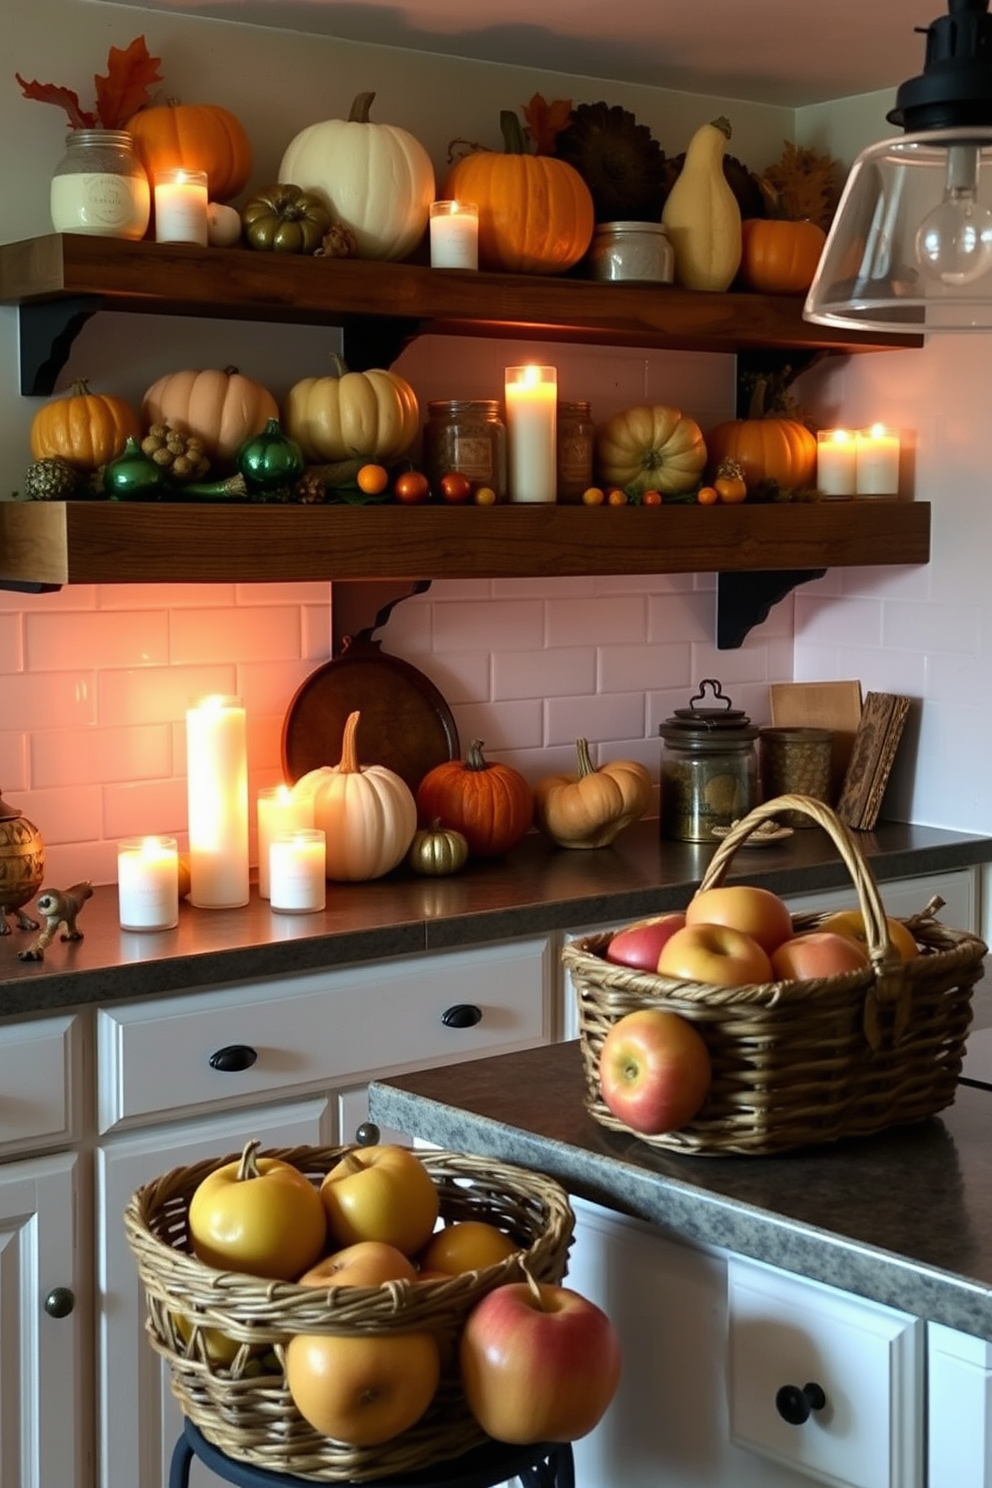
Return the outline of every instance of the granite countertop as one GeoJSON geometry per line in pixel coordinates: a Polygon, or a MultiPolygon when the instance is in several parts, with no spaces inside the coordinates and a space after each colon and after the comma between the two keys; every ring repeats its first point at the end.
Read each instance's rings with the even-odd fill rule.
{"type": "MultiPolygon", "coordinates": [[[[502,859],[475,862],[451,878],[420,878],[405,869],[368,884],[329,884],[325,912],[303,916],[274,914],[253,886],[250,905],[238,910],[196,910],[184,902],[175,931],[140,934],[119,929],[116,886],[98,888],[79,917],[84,939],[68,945],[54,940],[41,963],[22,963],[17,955],[34,936],[16,929],[0,939],[0,1017],[200,989],[224,982],[246,981],[619,922],[685,905],[714,852],[709,846],[660,841],[657,819],[636,823],[607,848],[591,851],[561,850],[536,831],[502,859]]],[[[874,832],[858,834],[858,843],[879,881],[937,873],[992,861],[992,837],[900,823],[881,823],[874,832]]],[[[763,884],[777,892],[795,894],[850,884],[850,874],[825,832],[799,829],[782,844],[737,852],[727,876],[763,884]]]]}

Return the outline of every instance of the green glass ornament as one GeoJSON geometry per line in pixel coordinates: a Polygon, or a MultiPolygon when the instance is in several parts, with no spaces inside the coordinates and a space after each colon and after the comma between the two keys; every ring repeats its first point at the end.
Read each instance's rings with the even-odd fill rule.
{"type": "Polygon", "coordinates": [[[304,470],[304,461],[300,447],[283,432],[278,419],[270,417],[263,432],[245,442],[238,451],[236,461],[238,469],[249,487],[262,492],[270,492],[292,485],[304,470]]]}

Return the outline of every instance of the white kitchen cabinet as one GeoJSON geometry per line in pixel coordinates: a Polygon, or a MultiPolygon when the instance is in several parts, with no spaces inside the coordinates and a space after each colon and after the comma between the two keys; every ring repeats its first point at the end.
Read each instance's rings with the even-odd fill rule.
{"type": "Polygon", "coordinates": [[[992,1343],[935,1323],[927,1324],[928,1369],[928,1488],[989,1488],[992,1483],[992,1343]]]}
{"type": "MultiPolygon", "coordinates": [[[[979,868],[963,868],[923,876],[887,881],[879,884],[880,895],[887,914],[901,919],[922,912],[933,895],[938,895],[945,901],[938,918],[949,928],[980,934],[981,910],[981,882],[979,868]]],[[[846,888],[823,890],[801,895],[788,895],[787,900],[794,913],[804,912],[821,913],[858,906],[857,894],[853,884],[846,888]]]]}

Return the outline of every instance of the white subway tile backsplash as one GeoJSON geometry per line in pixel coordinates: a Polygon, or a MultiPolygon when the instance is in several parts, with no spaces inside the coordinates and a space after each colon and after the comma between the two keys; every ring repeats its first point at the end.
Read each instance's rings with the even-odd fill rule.
{"type": "Polygon", "coordinates": [[[31,738],[31,778],[35,789],[64,787],[70,790],[74,782],[82,785],[100,785],[113,781],[147,780],[168,777],[172,770],[171,732],[165,724],[148,724],[139,726],[82,730],[36,731],[31,738]]]}
{"type": "Polygon", "coordinates": [[[514,752],[523,749],[539,749],[544,745],[543,703],[537,700],[502,701],[498,706],[489,703],[453,705],[452,710],[464,754],[469,744],[477,739],[483,742],[486,757],[500,757],[514,763],[514,752]]]}
{"type": "Polygon", "coordinates": [[[576,645],[552,650],[495,650],[492,657],[492,695],[495,702],[516,698],[545,698],[562,694],[593,693],[596,689],[596,661],[594,648],[576,645]]]}
{"type": "Polygon", "coordinates": [[[169,618],[170,662],[180,665],[217,661],[297,661],[300,655],[301,645],[299,610],[288,606],[274,607],[253,607],[239,606],[228,609],[204,611],[184,609],[174,611],[169,618]]]}
{"type": "Polygon", "coordinates": [[[646,692],[662,683],[673,683],[683,679],[688,683],[690,672],[690,649],[688,644],[657,645],[641,642],[599,647],[598,691],[606,694],[636,690],[646,692]]]}
{"type": "Polygon", "coordinates": [[[495,659],[489,652],[480,650],[476,652],[450,652],[445,656],[418,657],[420,668],[434,684],[451,707],[457,704],[480,704],[489,702],[492,696],[492,672],[495,659]]]}
{"type": "Polygon", "coordinates": [[[643,692],[637,693],[603,695],[548,699],[546,706],[546,741],[551,744],[563,744],[578,737],[584,737],[591,741],[643,738],[645,730],[645,701],[643,692]]]}
{"type": "Polygon", "coordinates": [[[157,780],[137,781],[105,786],[103,793],[103,835],[115,841],[128,836],[175,835],[184,851],[188,843],[187,796],[185,779],[165,777],[157,780]]]}
{"type": "Polygon", "coordinates": [[[169,662],[169,618],[163,613],[131,610],[127,612],[83,612],[73,616],[71,627],[67,627],[63,616],[48,614],[27,616],[24,627],[24,652],[26,668],[32,673],[63,671],[79,663],[80,658],[99,657],[103,666],[121,667],[164,666],[169,662]]]}
{"type": "Polygon", "coordinates": [[[435,649],[441,654],[450,650],[477,650],[481,647],[491,647],[496,639],[501,646],[514,649],[538,648],[545,643],[545,606],[540,599],[522,600],[487,600],[474,604],[459,600],[436,605],[433,623],[435,649]]]}
{"type": "Polygon", "coordinates": [[[112,670],[101,673],[99,684],[99,713],[101,727],[156,721],[185,720],[186,710],[193,699],[210,694],[238,695],[238,668],[233,660],[227,664],[174,666],[133,670],[112,670]]]}
{"type": "MultiPolygon", "coordinates": [[[[24,671],[23,627],[23,616],[16,612],[4,613],[0,610],[0,658],[3,658],[4,671],[15,672],[24,671]]],[[[0,712],[0,727],[4,727],[2,712],[0,712]]]]}
{"type": "Polygon", "coordinates": [[[24,671],[2,675],[2,709],[0,713],[0,726],[6,728],[11,726],[28,731],[42,730],[48,728],[71,728],[97,724],[96,671],[79,670],[35,675],[24,671]]]}
{"type": "Polygon", "coordinates": [[[641,595],[617,595],[613,596],[590,596],[584,599],[552,599],[547,604],[546,644],[551,647],[582,645],[598,646],[619,643],[644,633],[647,601],[641,595]]]}
{"type": "Polygon", "coordinates": [[[28,762],[28,751],[29,735],[22,731],[0,731],[0,790],[8,801],[21,809],[19,803],[11,801],[12,797],[28,788],[30,778],[28,762]]]}

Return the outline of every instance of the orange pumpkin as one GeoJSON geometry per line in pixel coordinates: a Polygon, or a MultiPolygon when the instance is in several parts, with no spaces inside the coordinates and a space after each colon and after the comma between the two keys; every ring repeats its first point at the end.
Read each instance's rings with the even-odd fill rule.
{"type": "Polygon", "coordinates": [[[81,380],[73,384],[70,394],[43,405],[35,414],[29,430],[29,442],[33,459],[59,458],[79,470],[94,470],[122,453],[129,438],[140,438],[141,430],[137,414],[126,401],[113,395],[89,393],[87,382],[81,380]]]}
{"type": "Polygon", "coordinates": [[[471,745],[464,760],[445,761],[431,769],[421,781],[416,794],[418,817],[424,826],[439,818],[447,828],[461,832],[467,841],[470,855],[477,857],[497,856],[509,850],[519,842],[532,824],[534,805],[531,787],[521,773],[507,764],[491,763],[484,758],[482,741],[475,740],[471,745]]]}
{"type": "Polygon", "coordinates": [[[589,188],[576,170],[564,160],[525,153],[519,119],[511,110],[500,114],[506,152],[478,150],[455,162],[441,190],[444,198],[476,201],[479,213],[479,265],[485,270],[559,275],[575,265],[586,254],[594,229],[594,206],[589,188]]]}
{"type": "Polygon", "coordinates": [[[143,399],[142,416],[146,425],[165,424],[178,431],[199,436],[208,455],[222,462],[233,462],[238,450],[246,440],[264,431],[270,419],[278,418],[279,412],[275,398],[264,386],[239,372],[233,366],[222,370],[186,370],[164,375],[149,388],[143,399]]]}
{"type": "Polygon", "coordinates": [[[211,201],[226,202],[239,194],[247,184],[252,169],[252,152],[248,135],[238,119],[228,110],[218,105],[171,102],[139,110],[125,126],[134,139],[136,151],[151,181],[156,170],[175,168],[206,171],[208,181],[208,196],[211,201]]]}
{"type": "Polygon", "coordinates": [[[773,481],[783,490],[808,488],[815,484],[817,448],[815,435],[796,419],[774,416],[733,420],[716,426],[705,438],[711,466],[715,472],[725,460],[733,460],[739,465],[749,492],[763,481],[773,481]]]}
{"type": "Polygon", "coordinates": [[[826,238],[824,230],[812,221],[745,219],[742,225],[742,257],[739,277],[746,288],[763,293],[796,294],[805,293],[812,281],[826,238]]]}

